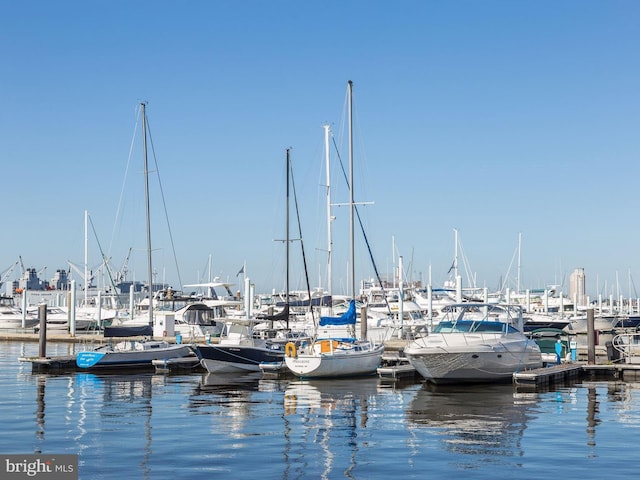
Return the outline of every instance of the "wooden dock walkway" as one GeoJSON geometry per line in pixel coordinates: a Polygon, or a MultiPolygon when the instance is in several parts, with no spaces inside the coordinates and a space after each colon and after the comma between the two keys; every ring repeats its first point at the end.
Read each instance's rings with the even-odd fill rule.
{"type": "Polygon", "coordinates": [[[573,380],[577,380],[581,377],[583,372],[582,365],[577,364],[561,364],[535,369],[517,372],[513,374],[513,381],[516,386],[527,386],[536,387],[547,386],[551,384],[562,384],[573,380]]]}
{"type": "Polygon", "coordinates": [[[42,357],[35,356],[31,357],[19,357],[19,362],[30,362],[32,365],[32,372],[37,373],[64,372],[81,370],[76,365],[76,355],[70,355],[68,356],[42,357]]]}
{"type": "Polygon", "coordinates": [[[377,368],[377,373],[380,380],[385,381],[397,381],[401,379],[412,378],[416,376],[416,370],[409,362],[407,358],[401,355],[400,351],[388,351],[383,354],[381,366],[377,368]]]}
{"type": "Polygon", "coordinates": [[[547,387],[551,385],[560,385],[581,380],[587,378],[593,379],[597,378],[605,380],[635,381],[640,380],[640,365],[623,363],[617,364],[590,364],[579,362],[554,365],[537,369],[513,373],[513,383],[518,387],[531,387],[536,388],[543,387],[547,387]]]}

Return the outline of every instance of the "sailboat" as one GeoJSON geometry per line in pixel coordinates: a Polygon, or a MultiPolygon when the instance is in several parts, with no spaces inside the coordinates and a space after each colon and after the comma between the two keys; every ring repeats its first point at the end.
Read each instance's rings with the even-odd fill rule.
{"type": "Polygon", "coordinates": [[[371,341],[356,338],[355,331],[356,315],[355,292],[354,244],[354,216],[355,208],[353,188],[352,91],[353,83],[349,80],[348,85],[349,123],[350,203],[350,234],[351,280],[351,298],[348,310],[342,315],[338,317],[326,316],[320,318],[320,326],[325,327],[324,332],[321,336],[317,334],[311,343],[302,343],[299,347],[291,341],[285,345],[285,362],[290,371],[295,375],[302,378],[338,377],[369,375],[375,373],[381,362],[384,346],[371,341]],[[349,327],[351,333],[348,337],[331,335],[332,327],[336,327],[337,332],[343,333],[345,325],[349,327]]]}
{"type": "MultiPolygon", "coordinates": [[[[122,341],[115,344],[111,342],[92,351],[81,351],[76,356],[76,366],[85,369],[99,369],[103,368],[152,366],[152,361],[194,355],[190,345],[178,344],[171,344],[165,340],[159,341],[146,339],[141,341],[135,340],[122,341]]],[[[142,131],[145,181],[146,215],[148,276],[148,292],[150,298],[152,293],[152,271],[150,215],[147,153],[147,133],[145,103],[141,103],[142,131]]],[[[148,309],[149,318],[148,325],[137,327],[111,327],[105,328],[104,337],[151,337],[153,333],[153,308],[148,309]]]]}
{"type": "Polygon", "coordinates": [[[257,323],[285,321],[287,332],[289,328],[289,202],[290,149],[286,149],[286,173],[287,177],[286,198],[287,202],[286,211],[286,254],[287,258],[286,297],[284,309],[275,315],[250,317],[248,307],[246,311],[248,318],[228,319],[223,320],[226,324],[218,344],[212,344],[196,345],[195,350],[204,368],[210,373],[226,373],[242,371],[281,371],[284,366],[284,341],[280,342],[271,339],[255,338],[254,329],[257,323]]]}

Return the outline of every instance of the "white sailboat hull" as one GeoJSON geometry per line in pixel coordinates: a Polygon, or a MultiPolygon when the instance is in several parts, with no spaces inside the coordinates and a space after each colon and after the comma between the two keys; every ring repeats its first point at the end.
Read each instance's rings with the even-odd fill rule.
{"type": "Polygon", "coordinates": [[[311,351],[310,353],[300,353],[294,356],[285,356],[285,362],[290,371],[295,375],[302,378],[311,378],[357,376],[362,376],[375,373],[381,362],[384,346],[380,345],[372,348],[363,350],[351,349],[342,350],[338,349],[323,353],[311,351]]]}

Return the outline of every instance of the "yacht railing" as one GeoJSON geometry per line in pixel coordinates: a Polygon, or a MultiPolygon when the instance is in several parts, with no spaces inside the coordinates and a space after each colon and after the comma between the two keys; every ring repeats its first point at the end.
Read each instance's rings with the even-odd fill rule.
{"type": "Polygon", "coordinates": [[[640,333],[624,332],[626,333],[619,333],[612,338],[612,346],[615,351],[619,353],[620,360],[628,364],[640,364],[640,333]]]}

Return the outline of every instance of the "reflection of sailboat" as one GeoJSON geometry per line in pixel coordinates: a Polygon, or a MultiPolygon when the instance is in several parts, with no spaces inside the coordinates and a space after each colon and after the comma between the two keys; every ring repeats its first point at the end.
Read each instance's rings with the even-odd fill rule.
{"type": "Polygon", "coordinates": [[[223,391],[233,390],[237,389],[254,391],[257,390],[258,382],[262,376],[260,372],[249,372],[241,375],[220,373],[216,374],[208,373],[202,376],[201,386],[203,390],[212,391],[218,390],[223,391]]]}
{"type": "Polygon", "coordinates": [[[534,400],[524,394],[515,393],[511,385],[455,386],[435,386],[425,383],[413,399],[407,412],[409,422],[415,427],[433,428],[440,434],[447,449],[456,454],[469,454],[469,461],[485,462],[488,455],[494,460],[503,456],[518,456],[522,454],[520,444],[534,400]]]}
{"type": "Polygon", "coordinates": [[[281,390],[279,386],[281,382],[277,380],[264,379],[261,372],[247,372],[242,374],[236,373],[207,373],[203,375],[195,393],[196,395],[209,394],[215,394],[225,396],[234,396],[241,392],[268,391],[272,392],[281,390]]]}
{"type": "Polygon", "coordinates": [[[249,372],[244,374],[234,373],[219,373],[213,374],[209,373],[202,376],[200,381],[189,400],[189,408],[202,414],[206,414],[212,430],[219,431],[223,429],[230,438],[243,435],[245,427],[252,417],[252,411],[255,401],[251,399],[260,387],[261,372],[249,372]]]}
{"type": "Polygon", "coordinates": [[[296,458],[295,451],[287,452],[287,460],[293,464],[303,461],[307,468],[305,478],[336,478],[340,476],[353,477],[349,472],[358,465],[359,448],[368,442],[360,438],[360,432],[366,431],[369,420],[369,403],[375,403],[378,385],[376,378],[369,377],[355,380],[344,378],[304,380],[290,382],[286,388],[284,398],[284,410],[287,424],[286,437],[290,437],[292,425],[297,422],[296,415],[303,419],[295,436],[300,436],[306,447],[299,453],[301,458],[296,458]],[[350,446],[345,449],[345,442],[350,446]]]}
{"type": "Polygon", "coordinates": [[[366,407],[367,400],[378,394],[378,382],[376,377],[364,377],[356,380],[344,378],[304,380],[292,381],[287,384],[284,397],[285,411],[288,414],[300,413],[306,410],[321,409],[336,410],[348,405],[350,409],[354,402],[359,402],[366,407]]]}

